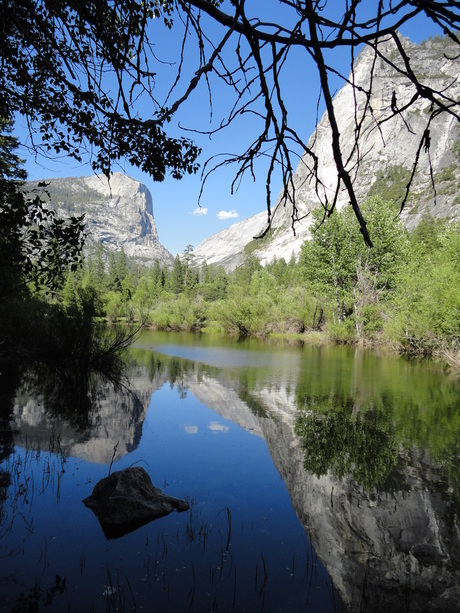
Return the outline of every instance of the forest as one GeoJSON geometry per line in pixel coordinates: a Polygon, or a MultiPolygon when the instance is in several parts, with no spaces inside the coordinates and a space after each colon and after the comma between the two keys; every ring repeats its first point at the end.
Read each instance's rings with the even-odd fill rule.
{"type": "Polygon", "coordinates": [[[351,206],[324,221],[322,209],[316,210],[312,240],[304,243],[298,260],[276,259],[264,268],[248,248],[244,265],[227,274],[223,267],[196,263],[192,245],[188,245],[181,256],[176,256],[172,270],[158,264],[147,269],[130,260],[124,252],[106,254],[100,244],[90,250],[81,268],[69,274],[55,298],[65,308],[83,308],[84,300],[91,294],[96,315],[111,322],[138,323],[161,330],[180,330],[263,336],[274,335],[293,336],[311,342],[327,342],[382,347],[416,357],[438,356],[453,366],[459,367],[460,332],[460,223],[426,217],[411,235],[403,226],[393,202],[374,195],[363,206],[375,245],[370,249],[363,241],[351,206]]]}

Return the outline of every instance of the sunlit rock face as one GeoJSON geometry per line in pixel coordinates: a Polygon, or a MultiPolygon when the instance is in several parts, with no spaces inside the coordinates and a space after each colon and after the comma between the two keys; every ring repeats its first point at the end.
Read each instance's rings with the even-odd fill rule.
{"type": "MultiPolygon", "coordinates": [[[[161,264],[172,265],[173,257],[160,242],[153,214],[152,196],[145,185],[121,173],[114,173],[109,182],[103,175],[75,178],[51,179],[46,189],[49,193],[52,205],[67,214],[80,215],[84,213],[88,232],[88,244],[100,242],[109,251],[118,252],[123,248],[126,254],[146,264],[152,264],[157,258],[161,264]]],[[[33,188],[33,183],[27,184],[33,188]]]]}
{"type": "Polygon", "coordinates": [[[235,224],[224,230],[206,239],[193,251],[197,262],[205,261],[209,264],[215,264],[223,267],[227,270],[232,270],[243,263],[245,258],[244,248],[257,234],[263,230],[266,219],[266,213],[263,212],[248,219],[235,224]]]}
{"type": "MultiPolygon", "coordinates": [[[[363,202],[372,190],[376,190],[380,172],[380,183],[389,183],[387,175],[402,170],[407,175],[397,180],[404,189],[413,166],[429,116],[430,101],[418,99],[410,109],[395,120],[378,123],[391,115],[393,95],[399,109],[404,108],[415,94],[415,87],[381,59],[375,60],[373,51],[367,47],[357,58],[350,79],[365,89],[369,87],[369,77],[372,65],[376,61],[373,83],[373,93],[369,101],[373,111],[362,124],[359,148],[352,151],[356,127],[368,101],[364,93],[354,92],[351,85],[347,84],[334,97],[334,105],[344,160],[348,160],[347,169],[351,172],[358,201],[363,202]],[[358,104],[355,114],[355,95],[358,104]]],[[[448,113],[443,113],[430,124],[430,154],[421,148],[419,166],[414,177],[413,190],[401,217],[408,230],[414,229],[425,213],[435,217],[452,218],[460,215],[456,170],[460,165],[460,130],[457,120],[448,113]],[[437,188],[435,200],[430,173],[430,162],[437,188]]],[[[295,236],[292,229],[292,207],[283,204],[281,191],[273,211],[271,239],[264,241],[254,253],[264,265],[275,257],[289,260],[293,253],[297,256],[303,242],[310,237],[310,211],[320,206],[314,182],[309,179],[313,160],[305,153],[294,174],[295,201],[301,221],[295,224],[295,236]]],[[[452,42],[435,39],[417,45],[404,38],[403,44],[410,59],[413,70],[423,82],[457,100],[460,94],[457,63],[447,60],[445,56],[456,57],[458,50],[452,42]]],[[[260,232],[266,218],[266,212],[236,224],[203,242],[194,251],[198,259],[223,264],[229,271],[239,265],[244,255],[244,246],[260,232]]],[[[331,131],[328,117],[324,114],[307,145],[319,159],[320,195],[331,203],[337,182],[337,171],[333,157],[331,131]]],[[[393,42],[381,42],[386,54],[399,64],[393,42]]],[[[350,201],[347,194],[342,188],[337,201],[338,210],[350,201]]]]}

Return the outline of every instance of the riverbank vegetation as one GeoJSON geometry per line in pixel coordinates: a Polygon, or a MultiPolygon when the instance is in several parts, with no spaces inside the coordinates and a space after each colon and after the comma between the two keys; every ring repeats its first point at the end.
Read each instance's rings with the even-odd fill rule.
{"type": "Polygon", "coordinates": [[[79,305],[89,290],[94,297],[95,314],[114,323],[121,320],[131,323],[144,320],[148,326],[161,330],[216,331],[240,335],[298,335],[334,343],[389,347],[412,356],[440,356],[455,366],[460,356],[460,223],[426,218],[411,235],[405,229],[392,202],[373,197],[363,206],[374,241],[373,249],[365,245],[350,207],[324,221],[321,209],[314,213],[312,239],[303,245],[298,261],[276,259],[264,267],[251,252],[242,266],[228,274],[222,267],[195,262],[192,246],[188,246],[182,257],[176,256],[172,270],[158,264],[146,269],[129,260],[124,252],[105,256],[101,244],[92,249],[79,272],[68,274],[58,298],[65,307],[79,305]]]}
{"type": "Polygon", "coordinates": [[[250,249],[243,265],[228,273],[222,267],[197,262],[190,244],[170,269],[157,263],[147,268],[128,258],[124,251],[105,253],[101,244],[91,247],[83,258],[85,236],[83,216],[60,219],[50,205],[22,191],[24,176],[9,122],[3,122],[0,149],[2,169],[0,214],[3,224],[0,239],[0,361],[46,359],[74,374],[91,368],[121,370],[120,357],[132,338],[131,330],[112,336],[104,325],[125,322],[163,330],[216,331],[245,336],[300,335],[335,343],[390,347],[413,356],[439,356],[456,368],[460,367],[460,222],[425,218],[410,235],[404,227],[393,201],[374,194],[362,207],[374,240],[373,248],[366,246],[351,206],[325,219],[322,207],[312,213],[312,237],[303,246],[298,260],[275,259],[264,267],[250,249]]]}

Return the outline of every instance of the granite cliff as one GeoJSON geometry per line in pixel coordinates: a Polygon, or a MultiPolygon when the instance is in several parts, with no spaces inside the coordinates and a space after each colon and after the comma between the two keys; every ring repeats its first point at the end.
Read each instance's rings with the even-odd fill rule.
{"type": "MultiPolygon", "coordinates": [[[[415,94],[414,86],[397,69],[399,59],[391,41],[383,41],[378,44],[385,56],[394,59],[394,67],[375,57],[371,48],[366,48],[357,56],[350,79],[335,96],[334,103],[343,152],[349,169],[354,169],[354,188],[360,203],[373,193],[401,202],[430,112],[430,102],[420,97],[394,121],[384,121],[391,114],[394,95],[403,110],[415,94]],[[353,150],[355,130],[367,101],[363,91],[369,88],[369,76],[376,60],[370,101],[372,112],[363,121],[359,146],[353,150]],[[362,90],[352,89],[352,79],[362,90]]],[[[148,265],[157,260],[172,267],[173,257],[160,242],[153,216],[152,198],[148,189],[140,183],[121,173],[113,173],[110,183],[102,176],[56,179],[49,180],[48,189],[53,205],[69,214],[85,214],[89,233],[88,244],[99,242],[109,251],[124,249],[125,253],[148,265]]],[[[301,246],[311,235],[311,211],[320,205],[311,176],[311,159],[304,153],[293,176],[296,205],[300,219],[292,230],[292,209],[284,205],[282,189],[272,210],[271,230],[262,241],[253,239],[265,229],[267,221],[265,204],[261,202],[261,213],[235,224],[203,241],[194,251],[196,263],[220,264],[230,271],[243,263],[247,253],[254,253],[264,265],[275,258],[289,259],[299,254],[301,246]]],[[[401,216],[408,230],[414,229],[425,214],[435,217],[452,218],[460,216],[460,206],[458,170],[460,166],[460,127],[454,114],[441,113],[430,124],[430,157],[422,150],[410,197],[401,216]],[[430,162],[436,186],[433,190],[430,162]]],[[[418,45],[402,38],[403,47],[410,58],[412,68],[422,82],[448,94],[451,99],[460,99],[460,88],[457,47],[448,39],[436,37],[418,45]]],[[[331,144],[331,132],[328,118],[324,114],[307,144],[319,159],[319,174],[325,193],[332,194],[338,179],[331,144]]],[[[349,202],[346,192],[342,191],[338,196],[337,209],[349,202]]],[[[30,189],[37,185],[29,182],[30,189]]]]}
{"type": "MultiPolygon", "coordinates": [[[[88,233],[87,245],[101,243],[106,251],[118,252],[123,248],[126,254],[147,265],[152,264],[157,258],[162,265],[172,266],[173,256],[160,242],[153,214],[152,196],[145,185],[121,173],[114,173],[109,183],[105,177],[101,175],[46,180],[46,190],[49,194],[52,205],[65,214],[72,215],[85,214],[86,226],[88,233]]],[[[28,189],[36,188],[37,184],[28,182],[28,189]]]]}
{"type": "MultiPolygon", "coordinates": [[[[394,94],[399,108],[403,109],[415,94],[414,86],[396,70],[378,58],[374,74],[370,104],[374,112],[363,121],[359,149],[352,151],[355,130],[366,102],[364,92],[355,91],[349,82],[335,96],[334,103],[345,160],[349,157],[347,167],[355,170],[354,185],[358,200],[363,202],[371,193],[401,201],[429,115],[430,102],[420,98],[394,121],[377,124],[391,114],[394,94]],[[355,96],[358,110],[355,115],[355,96]]],[[[293,253],[297,255],[303,242],[310,237],[310,211],[320,205],[315,190],[314,182],[310,180],[311,160],[304,154],[294,174],[295,198],[299,218],[304,220],[296,223],[294,236],[291,226],[291,209],[283,205],[281,192],[273,210],[271,233],[258,245],[250,240],[261,231],[266,223],[266,214],[262,213],[232,226],[201,243],[195,250],[197,260],[224,265],[228,271],[239,265],[249,249],[265,264],[275,257],[289,260],[293,253]]],[[[436,198],[431,182],[427,153],[422,150],[410,198],[402,215],[403,222],[410,231],[427,212],[434,217],[452,218],[460,215],[458,172],[460,164],[460,128],[455,116],[443,112],[430,125],[430,156],[436,187],[436,198]]],[[[413,44],[407,39],[402,40],[414,71],[423,83],[430,85],[456,99],[460,96],[458,73],[458,49],[447,39],[436,37],[419,45],[413,44]]],[[[319,162],[319,174],[326,193],[332,194],[337,182],[337,174],[331,144],[331,133],[328,117],[324,115],[306,145],[317,154],[319,162]]],[[[368,90],[374,52],[366,47],[355,60],[352,81],[368,90]]],[[[400,61],[391,41],[382,41],[380,49],[388,56],[394,55],[396,67],[400,61]]],[[[342,191],[336,204],[339,209],[348,202],[347,193],[342,191]]]]}

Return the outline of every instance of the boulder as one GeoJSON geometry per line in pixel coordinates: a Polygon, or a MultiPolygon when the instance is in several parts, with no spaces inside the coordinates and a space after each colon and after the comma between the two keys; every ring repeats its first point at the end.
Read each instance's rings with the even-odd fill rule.
{"type": "Polygon", "coordinates": [[[159,488],[154,487],[147,472],[141,467],[131,467],[121,471],[115,472],[98,482],[95,486],[91,495],[83,500],[83,503],[95,513],[107,538],[117,538],[126,534],[155,519],[166,515],[175,510],[182,512],[190,509],[186,501],[164,495],[159,488]]]}

